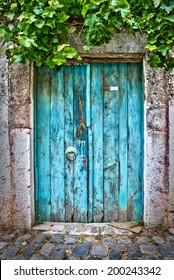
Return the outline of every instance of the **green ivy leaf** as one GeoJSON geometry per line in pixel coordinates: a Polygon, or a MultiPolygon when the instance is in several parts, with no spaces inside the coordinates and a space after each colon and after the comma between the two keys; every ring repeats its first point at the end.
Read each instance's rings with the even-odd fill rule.
{"type": "Polygon", "coordinates": [[[35,6],[33,10],[36,15],[39,15],[43,13],[43,8],[40,6],[35,6]]]}
{"type": "Polygon", "coordinates": [[[59,42],[58,38],[53,38],[52,41],[54,43],[58,43],[59,42]]]}
{"type": "Polygon", "coordinates": [[[152,55],[151,55],[149,60],[151,67],[156,68],[154,67],[158,67],[158,66],[161,62],[161,60],[159,56],[160,55],[154,54],[152,55]]]}
{"type": "Polygon", "coordinates": [[[70,17],[63,12],[57,14],[57,19],[60,23],[65,22],[66,22],[66,20],[70,17]]]}
{"type": "Polygon", "coordinates": [[[42,65],[42,61],[41,60],[37,60],[36,62],[36,66],[39,67],[42,65]]]}
{"type": "Polygon", "coordinates": [[[90,7],[90,4],[85,4],[83,7],[82,12],[82,16],[85,17],[85,16],[88,11],[90,7]]]}
{"type": "Polygon", "coordinates": [[[169,46],[163,45],[159,47],[158,50],[160,52],[161,52],[163,56],[167,56],[166,55],[169,49],[169,46]]]}
{"type": "Polygon", "coordinates": [[[155,36],[153,37],[149,37],[148,40],[151,45],[152,45],[157,42],[157,37],[159,36],[155,36]]]}
{"type": "Polygon", "coordinates": [[[36,20],[35,22],[35,26],[39,28],[42,28],[44,26],[45,22],[44,20],[36,20]]]}
{"type": "Polygon", "coordinates": [[[33,45],[37,46],[34,41],[34,40],[29,38],[25,36],[18,36],[18,38],[20,45],[24,47],[29,48],[33,45]]]}
{"type": "Polygon", "coordinates": [[[0,37],[3,37],[5,34],[6,33],[5,26],[1,25],[3,26],[0,26],[0,37]]]}
{"type": "Polygon", "coordinates": [[[130,11],[128,7],[124,8],[122,8],[120,9],[122,18],[126,18],[127,14],[131,12],[130,11]]]}
{"type": "Polygon", "coordinates": [[[174,9],[174,2],[170,2],[170,3],[171,4],[167,5],[163,3],[161,4],[160,9],[164,9],[168,14],[174,9]]]}
{"type": "Polygon", "coordinates": [[[89,52],[91,50],[92,46],[90,45],[86,45],[88,46],[83,46],[83,50],[86,52],[89,52]]]}
{"type": "Polygon", "coordinates": [[[46,21],[45,25],[46,23],[46,26],[50,26],[51,28],[55,28],[56,24],[56,20],[54,19],[48,19],[50,20],[46,21]]]}
{"type": "Polygon", "coordinates": [[[162,0],[153,0],[154,5],[156,8],[160,5],[161,1],[162,0]]]}
{"type": "Polygon", "coordinates": [[[23,61],[23,57],[22,54],[14,54],[14,57],[13,55],[14,62],[22,62],[23,61]]]}
{"type": "Polygon", "coordinates": [[[11,21],[12,21],[15,15],[16,14],[12,11],[8,11],[10,12],[7,12],[4,14],[7,18],[8,19],[11,21]]]}
{"type": "Polygon", "coordinates": [[[54,14],[56,13],[55,9],[52,8],[54,7],[48,7],[46,8],[45,8],[43,13],[42,14],[42,15],[45,19],[45,17],[53,18],[54,14]]]}
{"type": "Polygon", "coordinates": [[[169,21],[174,22],[174,15],[170,15],[166,17],[165,18],[169,21]]]}
{"type": "MultiPolygon", "coordinates": [[[[68,44],[61,44],[63,45],[59,45],[57,48],[57,51],[60,52],[66,47],[70,45],[68,44]]],[[[56,53],[57,53],[57,52],[56,51],[56,53]]]]}
{"type": "Polygon", "coordinates": [[[153,51],[157,49],[158,48],[154,45],[153,45],[148,44],[144,47],[150,51],[153,51]]]}
{"type": "Polygon", "coordinates": [[[17,3],[12,3],[10,6],[10,10],[13,10],[17,8],[17,3]]]}
{"type": "Polygon", "coordinates": [[[64,55],[69,59],[71,59],[77,56],[78,53],[77,52],[74,48],[70,47],[65,47],[65,48],[62,53],[64,55]]]}
{"type": "Polygon", "coordinates": [[[61,55],[57,55],[56,57],[52,59],[52,63],[54,63],[53,67],[49,66],[52,68],[54,68],[55,65],[60,66],[64,63],[66,62],[66,58],[65,57],[61,55]]]}
{"type": "Polygon", "coordinates": [[[108,1],[106,0],[89,0],[90,2],[96,5],[100,5],[102,3],[108,1]]]}

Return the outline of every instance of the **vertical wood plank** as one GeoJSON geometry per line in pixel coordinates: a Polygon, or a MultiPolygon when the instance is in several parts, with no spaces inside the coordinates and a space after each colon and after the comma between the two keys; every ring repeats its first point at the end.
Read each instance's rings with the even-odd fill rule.
{"type": "Polygon", "coordinates": [[[92,121],[93,141],[93,154],[94,158],[93,169],[93,178],[94,184],[93,188],[94,204],[94,222],[103,222],[104,218],[103,207],[103,195],[104,197],[103,190],[103,68],[101,64],[97,63],[91,65],[91,100],[92,107],[91,116],[92,121]]]}
{"type": "Polygon", "coordinates": [[[38,96],[37,98],[38,91],[37,93],[38,85],[38,80],[39,70],[40,69],[36,68],[34,70],[34,171],[35,189],[35,215],[36,221],[38,218],[38,198],[39,200],[38,191],[38,158],[37,141],[37,116],[38,118],[37,114],[38,96]]]}
{"type": "Polygon", "coordinates": [[[37,148],[36,153],[37,153],[38,173],[38,180],[37,184],[38,188],[37,193],[37,200],[38,198],[37,205],[37,220],[45,220],[50,221],[50,181],[51,177],[50,170],[50,94],[51,96],[50,89],[50,71],[47,67],[42,67],[38,69],[37,81],[36,79],[37,85],[37,100],[36,117],[37,123],[36,130],[37,128],[36,144],[37,148]]]}
{"type": "MultiPolygon", "coordinates": [[[[74,98],[74,94],[73,81],[74,77],[73,70],[73,66],[65,66],[64,74],[65,88],[65,150],[70,146],[74,146],[74,114],[73,110],[74,98]]],[[[66,222],[72,222],[74,218],[74,164],[75,163],[67,161],[65,157],[65,186],[66,200],[65,204],[66,212],[66,222]]]]}
{"type": "Polygon", "coordinates": [[[51,216],[51,221],[65,221],[65,193],[64,170],[64,70],[62,66],[59,71],[52,71],[51,82],[51,90],[52,94],[51,103],[51,158],[51,216]]]}
{"type": "Polygon", "coordinates": [[[118,64],[114,63],[104,65],[104,86],[108,89],[104,91],[104,143],[103,147],[104,151],[104,221],[111,222],[118,221],[118,100],[119,102],[118,94],[118,90],[110,90],[110,87],[118,86],[118,64]]]}
{"type": "Polygon", "coordinates": [[[87,204],[88,200],[87,195],[88,195],[87,186],[87,152],[86,154],[87,146],[87,140],[86,117],[86,67],[87,66],[83,65],[77,66],[77,64],[74,68],[74,140],[74,145],[77,150],[77,157],[74,163],[74,222],[87,222],[87,214],[88,208],[87,204]],[[79,121],[83,119],[83,122],[79,121]],[[80,123],[84,125],[80,126],[80,123]]]}
{"type": "Polygon", "coordinates": [[[119,185],[118,189],[119,197],[119,221],[122,222],[127,220],[127,137],[128,139],[127,130],[127,117],[128,119],[127,112],[127,64],[123,63],[122,62],[119,66],[119,119],[119,185]]]}
{"type": "Polygon", "coordinates": [[[94,208],[93,188],[93,138],[91,126],[91,72],[91,68],[89,63],[87,66],[86,64],[86,116],[87,136],[87,177],[88,197],[88,222],[92,222],[94,218],[93,208],[94,208]]]}
{"type": "Polygon", "coordinates": [[[138,220],[143,218],[143,157],[144,159],[143,148],[144,144],[143,139],[143,134],[144,128],[143,124],[144,122],[143,118],[144,114],[144,97],[142,85],[142,64],[140,63],[135,64],[129,62],[128,67],[128,127],[129,131],[128,142],[128,220],[138,220]]]}

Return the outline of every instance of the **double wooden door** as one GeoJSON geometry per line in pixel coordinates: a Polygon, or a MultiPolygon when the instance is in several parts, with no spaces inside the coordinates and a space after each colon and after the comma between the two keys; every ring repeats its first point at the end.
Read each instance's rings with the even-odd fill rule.
{"type": "Polygon", "coordinates": [[[144,159],[143,146],[144,125],[143,117],[144,113],[143,72],[141,63],[90,63],[92,64],[62,66],[58,72],[45,67],[37,68],[35,76],[35,170],[36,192],[36,219],[45,221],[82,222],[107,222],[136,220],[143,219],[143,165],[144,159]]]}

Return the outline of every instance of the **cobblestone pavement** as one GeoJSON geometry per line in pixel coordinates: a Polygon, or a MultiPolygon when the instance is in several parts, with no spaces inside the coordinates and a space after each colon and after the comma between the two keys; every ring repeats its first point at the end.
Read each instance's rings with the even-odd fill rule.
{"type": "Polygon", "coordinates": [[[158,228],[154,229],[148,229],[138,226],[130,227],[130,223],[126,223],[122,224],[118,223],[96,224],[76,224],[54,223],[43,223],[45,224],[34,226],[31,231],[1,231],[0,236],[0,259],[13,260],[98,260],[102,259],[111,260],[174,260],[174,227],[167,230],[158,228]]]}

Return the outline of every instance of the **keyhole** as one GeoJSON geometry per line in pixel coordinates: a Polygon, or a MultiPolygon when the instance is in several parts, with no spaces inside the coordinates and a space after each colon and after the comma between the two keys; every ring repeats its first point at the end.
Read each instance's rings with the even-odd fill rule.
{"type": "Polygon", "coordinates": [[[81,145],[81,150],[83,155],[86,155],[86,143],[87,142],[83,141],[81,143],[82,147],[81,145]]]}

